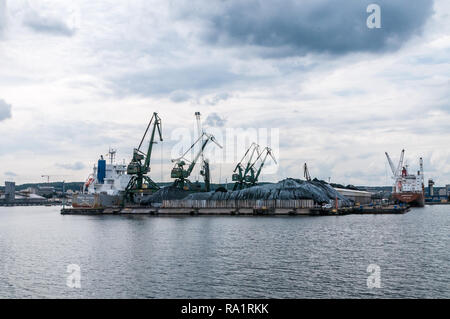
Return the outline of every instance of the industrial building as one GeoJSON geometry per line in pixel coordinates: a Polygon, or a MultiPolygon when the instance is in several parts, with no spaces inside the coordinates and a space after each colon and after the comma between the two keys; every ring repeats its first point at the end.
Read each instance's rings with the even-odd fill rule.
{"type": "Polygon", "coordinates": [[[426,191],[426,195],[425,199],[426,203],[432,204],[435,203],[449,203],[450,201],[450,185],[446,185],[445,187],[434,187],[435,183],[433,179],[429,179],[428,182],[428,187],[426,191]]]}
{"type": "Polygon", "coordinates": [[[349,199],[353,201],[354,201],[355,204],[358,203],[361,205],[371,204],[372,200],[372,194],[371,192],[363,191],[348,189],[338,188],[334,188],[337,192],[349,199]]]}
{"type": "Polygon", "coordinates": [[[40,205],[44,205],[48,204],[48,200],[44,197],[38,195],[31,192],[24,191],[18,192],[16,190],[15,183],[6,181],[5,184],[5,189],[4,194],[0,194],[0,206],[17,206],[40,205]]]}

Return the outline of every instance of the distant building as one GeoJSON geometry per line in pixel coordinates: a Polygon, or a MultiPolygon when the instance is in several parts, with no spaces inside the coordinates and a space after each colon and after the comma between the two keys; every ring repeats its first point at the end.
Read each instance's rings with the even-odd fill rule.
{"type": "Polygon", "coordinates": [[[6,180],[5,185],[5,201],[8,202],[13,202],[15,199],[15,182],[7,182],[6,180]]]}
{"type": "Polygon", "coordinates": [[[24,192],[31,194],[38,194],[38,189],[34,187],[29,187],[25,189],[24,192]]]}
{"type": "Polygon", "coordinates": [[[16,188],[14,182],[5,182],[5,190],[4,195],[0,195],[0,206],[4,206],[31,205],[45,205],[49,201],[45,198],[36,194],[30,193],[29,191],[25,190],[16,193],[16,188]]]}
{"type": "Polygon", "coordinates": [[[426,193],[427,194],[426,198],[426,202],[431,203],[437,203],[448,202],[450,195],[450,185],[446,185],[445,187],[434,187],[434,182],[428,189],[426,193]]]}
{"type": "Polygon", "coordinates": [[[54,194],[55,192],[55,188],[52,186],[39,186],[38,189],[38,195],[43,196],[49,196],[54,194]]]}
{"type": "Polygon", "coordinates": [[[31,199],[36,200],[46,200],[46,198],[38,195],[36,194],[30,194],[26,197],[31,200],[31,199]]]}
{"type": "Polygon", "coordinates": [[[371,192],[355,190],[349,189],[335,188],[336,191],[347,198],[354,201],[354,202],[362,205],[371,203],[372,201],[372,196],[373,194],[371,192]]]}

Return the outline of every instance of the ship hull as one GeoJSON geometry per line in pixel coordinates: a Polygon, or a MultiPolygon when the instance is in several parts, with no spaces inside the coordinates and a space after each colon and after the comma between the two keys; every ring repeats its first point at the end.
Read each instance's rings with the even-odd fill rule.
{"type": "Polygon", "coordinates": [[[105,208],[119,206],[121,203],[121,198],[117,195],[95,194],[75,194],[72,198],[72,207],[77,208],[105,208]]]}
{"type": "Polygon", "coordinates": [[[401,193],[393,193],[393,198],[402,203],[405,203],[411,206],[418,207],[424,207],[425,203],[424,194],[422,193],[403,192],[401,193]]]}

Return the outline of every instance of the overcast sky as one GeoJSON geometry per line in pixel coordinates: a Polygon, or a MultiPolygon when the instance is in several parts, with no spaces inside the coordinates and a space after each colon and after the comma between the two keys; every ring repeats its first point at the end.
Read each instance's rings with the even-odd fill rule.
{"type": "MultiPolygon", "coordinates": [[[[84,181],[96,160],[111,146],[118,149],[117,160],[129,160],[153,112],[157,111],[162,118],[164,143],[155,147],[152,172],[153,180],[169,180],[171,149],[176,142],[171,137],[175,129],[182,127],[194,129],[194,111],[201,111],[206,128],[279,128],[278,174],[265,174],[264,180],[277,180],[287,177],[303,178],[302,165],[307,162],[313,176],[344,184],[367,185],[385,185],[390,183],[384,151],[388,151],[396,161],[403,147],[411,169],[417,169],[419,155],[424,157],[426,178],[433,177],[439,186],[450,182],[450,2],[446,0],[378,0],[381,10],[381,29],[368,29],[366,7],[373,1],[359,0],[338,1],[334,0],[260,1],[253,0],[201,1],[151,1],[81,0],[73,2],[52,0],[0,0],[0,181],[13,180],[19,183],[44,181],[41,175],[52,175],[51,180],[84,181]]],[[[213,182],[231,180],[231,164],[213,165],[213,182]]]]}

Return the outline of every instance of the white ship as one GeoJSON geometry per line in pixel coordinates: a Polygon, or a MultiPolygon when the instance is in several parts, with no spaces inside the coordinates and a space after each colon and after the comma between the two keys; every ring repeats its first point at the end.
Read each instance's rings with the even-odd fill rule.
{"type": "Polygon", "coordinates": [[[97,164],[93,168],[93,172],[88,177],[83,187],[83,193],[74,195],[72,201],[72,206],[75,207],[98,208],[115,206],[119,206],[123,197],[123,194],[130,180],[131,176],[127,174],[127,165],[116,163],[115,158],[116,150],[110,149],[108,153],[109,163],[101,156],[97,164]]]}

